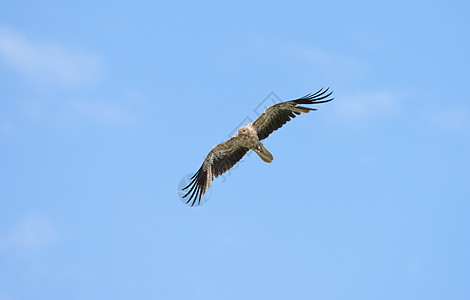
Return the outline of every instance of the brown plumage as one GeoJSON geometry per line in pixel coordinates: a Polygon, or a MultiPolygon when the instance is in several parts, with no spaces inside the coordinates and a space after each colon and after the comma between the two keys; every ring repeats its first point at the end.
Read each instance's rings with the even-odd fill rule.
{"type": "Polygon", "coordinates": [[[192,178],[190,182],[183,190],[189,189],[183,198],[190,196],[186,203],[193,207],[196,203],[199,205],[202,197],[212,181],[214,176],[218,177],[231,168],[251,149],[255,151],[263,161],[270,163],[273,159],[272,155],[263,145],[260,141],[268,137],[274,131],[278,129],[291,119],[302,113],[306,113],[317,109],[301,106],[298,104],[316,104],[329,102],[335,98],[326,99],[333,93],[322,89],[315,93],[307,95],[298,99],[280,103],[268,107],[262,115],[253,122],[240,128],[236,134],[228,140],[213,147],[205,159],[201,167],[192,178]]]}

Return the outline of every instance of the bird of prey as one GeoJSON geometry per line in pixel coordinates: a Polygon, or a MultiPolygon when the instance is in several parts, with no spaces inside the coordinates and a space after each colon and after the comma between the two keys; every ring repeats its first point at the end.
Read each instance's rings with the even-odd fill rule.
{"type": "Polygon", "coordinates": [[[272,154],[266,149],[260,141],[268,137],[271,133],[284,125],[284,124],[302,113],[306,113],[317,109],[301,106],[298,104],[316,104],[329,102],[335,98],[329,98],[333,92],[328,92],[329,88],[325,90],[323,88],[315,93],[307,95],[301,98],[276,104],[269,107],[253,122],[240,128],[236,134],[228,140],[213,147],[205,159],[199,170],[191,177],[191,181],[183,190],[189,189],[183,198],[189,197],[185,204],[192,206],[198,201],[199,206],[201,198],[213,180],[214,175],[216,178],[231,168],[251,149],[256,152],[263,161],[268,163],[272,162],[273,158],[272,154]]]}

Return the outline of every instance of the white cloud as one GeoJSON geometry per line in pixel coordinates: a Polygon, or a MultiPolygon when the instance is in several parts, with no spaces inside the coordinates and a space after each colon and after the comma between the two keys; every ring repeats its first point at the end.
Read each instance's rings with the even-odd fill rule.
{"type": "Polygon", "coordinates": [[[52,244],[56,239],[56,234],[49,220],[45,216],[35,214],[33,215],[25,215],[12,230],[7,239],[7,244],[11,247],[26,251],[38,251],[52,244]]]}
{"type": "Polygon", "coordinates": [[[470,110],[466,107],[451,107],[449,108],[445,107],[441,107],[439,110],[428,113],[428,121],[435,127],[449,131],[456,132],[467,132],[470,128],[470,110]]]}
{"type": "Polygon", "coordinates": [[[9,135],[13,134],[14,130],[14,128],[12,124],[8,122],[4,121],[0,123],[0,133],[5,135],[9,135]]]}
{"type": "Polygon", "coordinates": [[[362,69],[362,63],[358,60],[351,57],[344,56],[339,54],[335,54],[329,53],[316,49],[298,45],[291,48],[294,53],[300,57],[305,59],[311,63],[325,67],[329,67],[333,66],[347,68],[362,69]]]}
{"type": "Polygon", "coordinates": [[[87,101],[71,100],[66,103],[66,108],[62,116],[69,120],[85,120],[102,123],[110,125],[127,124],[133,122],[135,119],[130,112],[122,107],[110,102],[102,101],[87,101]]]}
{"type": "MultiPolygon", "coordinates": [[[[36,121],[65,123],[74,125],[81,124],[91,124],[118,125],[134,123],[137,119],[131,111],[135,106],[145,100],[139,93],[133,92],[119,91],[117,99],[100,99],[93,95],[91,98],[86,95],[77,94],[77,89],[73,89],[73,97],[70,89],[93,83],[102,73],[100,59],[95,55],[76,51],[54,42],[39,41],[28,37],[20,33],[0,26],[0,65],[4,64],[35,86],[40,88],[39,92],[33,88],[32,94],[25,99],[18,99],[19,109],[26,117],[36,121]],[[63,94],[64,90],[70,92],[63,94]]],[[[0,122],[0,134],[11,134],[13,129],[9,124],[0,122]]]]}
{"type": "Polygon", "coordinates": [[[349,126],[360,126],[379,121],[397,114],[401,111],[401,106],[398,98],[390,93],[382,91],[378,91],[374,92],[368,92],[345,94],[336,93],[335,98],[334,105],[332,105],[333,112],[332,117],[335,123],[345,124],[349,126]]]}
{"type": "Polygon", "coordinates": [[[418,256],[414,255],[409,258],[406,268],[405,273],[406,271],[407,278],[409,281],[415,283],[415,282],[419,282],[424,272],[424,265],[422,259],[418,256]]]}
{"type": "Polygon", "coordinates": [[[0,59],[14,70],[27,79],[39,84],[47,84],[73,86],[81,85],[96,80],[100,72],[99,59],[94,55],[74,51],[53,42],[43,42],[30,39],[19,33],[0,27],[0,59]]]}
{"type": "Polygon", "coordinates": [[[0,290],[0,300],[8,300],[13,299],[7,296],[5,295],[7,294],[3,294],[0,290]]]}
{"type": "Polygon", "coordinates": [[[310,64],[314,65],[316,69],[320,69],[325,73],[330,75],[337,79],[340,76],[346,76],[350,79],[350,76],[356,76],[364,71],[365,67],[365,63],[354,57],[338,53],[334,53],[323,51],[323,50],[299,44],[289,43],[285,43],[284,48],[292,55],[310,64]]]}
{"type": "Polygon", "coordinates": [[[21,112],[30,119],[37,121],[58,123],[70,125],[84,124],[97,124],[113,126],[118,125],[128,125],[136,123],[138,119],[130,108],[131,102],[126,99],[120,99],[120,101],[113,102],[104,100],[92,100],[84,98],[77,98],[53,102],[39,99],[37,100],[25,100],[20,102],[19,105],[21,112]]]}
{"type": "Polygon", "coordinates": [[[343,117],[352,118],[370,118],[381,117],[384,115],[388,115],[399,111],[400,106],[396,98],[389,93],[385,92],[367,92],[365,93],[361,93],[346,95],[337,102],[335,106],[338,114],[343,117]]]}

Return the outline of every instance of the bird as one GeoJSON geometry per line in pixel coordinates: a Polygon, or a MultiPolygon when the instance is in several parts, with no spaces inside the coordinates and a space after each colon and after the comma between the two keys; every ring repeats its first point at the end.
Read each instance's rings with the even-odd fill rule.
{"type": "Polygon", "coordinates": [[[184,202],[190,206],[200,205],[201,198],[209,187],[215,176],[216,178],[224,173],[234,166],[251,149],[265,162],[270,164],[273,160],[273,156],[264,146],[260,141],[266,138],[293,118],[303,113],[308,113],[317,109],[298,105],[327,103],[335,99],[329,97],[334,93],[327,88],[322,88],[316,92],[308,94],[298,99],[279,103],[270,106],[254,121],[238,129],[237,133],[232,137],[226,141],[216,145],[212,148],[199,169],[190,179],[190,183],[181,190],[188,192],[181,198],[189,198],[184,202]]]}

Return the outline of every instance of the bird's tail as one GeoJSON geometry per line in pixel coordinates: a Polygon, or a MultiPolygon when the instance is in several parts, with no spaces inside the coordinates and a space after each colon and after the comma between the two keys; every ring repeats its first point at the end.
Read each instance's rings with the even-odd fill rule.
{"type": "Polygon", "coordinates": [[[264,147],[262,143],[259,143],[258,148],[259,149],[254,149],[254,150],[264,162],[269,163],[271,163],[273,159],[273,157],[271,153],[264,147]]]}

